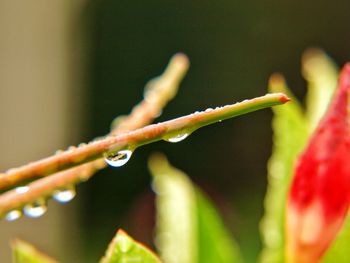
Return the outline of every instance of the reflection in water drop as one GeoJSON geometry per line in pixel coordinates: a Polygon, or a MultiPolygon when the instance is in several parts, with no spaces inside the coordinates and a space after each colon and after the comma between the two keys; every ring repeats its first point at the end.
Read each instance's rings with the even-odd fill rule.
{"type": "Polygon", "coordinates": [[[21,217],[22,213],[20,210],[13,210],[9,212],[8,212],[5,217],[6,220],[9,221],[14,221],[21,217]]]}
{"type": "Polygon", "coordinates": [[[19,186],[21,187],[17,187],[16,186],[15,191],[20,194],[26,193],[29,189],[29,187],[27,186],[19,186]]]}
{"type": "Polygon", "coordinates": [[[187,133],[183,134],[180,134],[176,136],[171,138],[167,138],[166,141],[173,143],[176,143],[181,141],[187,138],[190,135],[187,133]]]}
{"type": "Polygon", "coordinates": [[[128,162],[132,154],[132,151],[130,150],[122,150],[117,153],[108,153],[106,157],[105,158],[106,163],[113,167],[118,167],[122,166],[128,162]]]}
{"type": "Polygon", "coordinates": [[[71,201],[75,196],[76,195],[76,191],[74,187],[70,187],[68,188],[56,191],[54,193],[52,196],[54,200],[58,201],[56,202],[65,203],[71,201]]]}
{"type": "Polygon", "coordinates": [[[42,216],[47,210],[47,208],[45,200],[41,199],[31,204],[26,205],[23,209],[24,214],[29,217],[34,218],[36,218],[42,216]]]}

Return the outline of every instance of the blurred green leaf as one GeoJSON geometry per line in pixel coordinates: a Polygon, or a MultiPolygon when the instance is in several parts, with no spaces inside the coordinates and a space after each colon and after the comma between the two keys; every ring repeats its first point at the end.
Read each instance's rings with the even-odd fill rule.
{"type": "Polygon", "coordinates": [[[312,131],[316,126],[326,111],[329,103],[337,86],[338,72],[339,71],[337,66],[334,62],[326,53],[319,49],[313,48],[308,50],[303,54],[302,65],[302,70],[304,78],[307,80],[307,95],[306,99],[307,109],[306,114],[312,131]]]}
{"type": "Polygon", "coordinates": [[[132,262],[155,263],[159,263],[161,262],[155,254],[150,250],[143,245],[137,242],[133,239],[126,233],[122,230],[119,230],[114,238],[109,245],[104,257],[100,261],[100,263],[121,263],[132,262]]]}
{"type": "Polygon", "coordinates": [[[162,260],[167,263],[193,263],[198,261],[197,218],[196,219],[197,210],[195,198],[195,191],[188,177],[182,172],[170,166],[165,158],[161,155],[153,155],[149,162],[150,169],[154,177],[153,185],[154,189],[157,194],[156,204],[157,212],[156,241],[162,260]]]}
{"type": "Polygon", "coordinates": [[[150,169],[154,177],[154,188],[157,195],[157,245],[160,251],[161,257],[166,263],[194,263],[198,262],[203,263],[229,263],[241,262],[241,257],[236,244],[227,231],[219,215],[211,203],[193,184],[190,180],[184,173],[170,165],[164,156],[158,155],[150,158],[150,169]]]}
{"type": "Polygon", "coordinates": [[[13,263],[55,263],[59,262],[55,260],[44,254],[35,248],[35,247],[28,243],[24,241],[17,239],[16,239],[11,244],[13,256],[13,263]]]}
{"type": "Polygon", "coordinates": [[[219,263],[238,262],[243,262],[239,249],[236,243],[230,235],[223,222],[219,214],[209,199],[198,189],[196,189],[198,225],[199,251],[199,258],[198,262],[203,263],[211,263],[215,262],[219,263]]]}
{"type": "Polygon", "coordinates": [[[276,92],[284,92],[291,98],[291,102],[281,107],[273,107],[274,116],[272,123],[274,135],[272,155],[268,165],[268,186],[265,201],[265,212],[260,225],[263,243],[264,247],[260,259],[262,263],[279,263],[284,262],[284,242],[285,204],[292,175],[294,162],[306,143],[308,135],[308,127],[306,119],[298,102],[288,89],[286,83],[281,75],[276,74],[271,77],[269,85],[269,91],[276,92]]]}

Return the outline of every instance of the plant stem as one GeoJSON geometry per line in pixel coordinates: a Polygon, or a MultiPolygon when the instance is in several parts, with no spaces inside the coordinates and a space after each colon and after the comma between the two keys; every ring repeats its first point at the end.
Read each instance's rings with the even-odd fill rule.
{"type": "Polygon", "coordinates": [[[285,103],[289,100],[287,96],[278,93],[276,94],[271,94],[234,104],[211,110],[207,110],[161,123],[147,126],[130,132],[115,136],[108,136],[104,138],[65,152],[13,169],[4,174],[0,174],[0,189],[5,189],[15,185],[23,181],[33,179],[51,174],[58,171],[62,170],[100,158],[104,153],[117,151],[128,148],[134,149],[140,146],[164,139],[170,138],[180,134],[189,134],[201,127],[226,119],[264,108],[285,103]]]}
{"type": "MultiPolygon", "coordinates": [[[[148,124],[159,115],[164,107],[176,94],[180,83],[187,71],[189,66],[189,62],[187,56],[179,52],[172,57],[166,69],[162,75],[149,81],[145,89],[144,100],[134,107],[130,115],[122,118],[119,122],[115,126],[110,133],[116,135],[128,131],[142,127],[148,124]]],[[[14,190],[6,192],[0,196],[0,217],[10,211],[19,208],[28,203],[33,202],[39,198],[44,198],[51,195],[55,191],[82,181],[86,181],[97,171],[107,166],[103,158],[101,158],[51,175],[37,180],[29,184],[29,188],[27,192],[23,193],[19,193],[14,190]]]]}

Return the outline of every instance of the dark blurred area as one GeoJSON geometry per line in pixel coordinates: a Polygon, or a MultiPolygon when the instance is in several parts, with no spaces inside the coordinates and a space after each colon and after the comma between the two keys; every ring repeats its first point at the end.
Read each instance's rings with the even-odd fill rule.
{"type": "MultiPolygon", "coordinates": [[[[335,2],[325,1],[163,1],[106,1],[90,1],[83,12],[90,43],[88,73],[88,129],[85,134],[85,140],[108,133],[111,121],[118,115],[128,114],[133,105],[142,99],[143,87],[148,80],[160,74],[173,54],[180,51],[188,55],[191,62],[190,70],[184,81],[176,98],[164,110],[159,120],[166,120],[209,107],[218,106],[265,94],[268,77],[274,72],[278,71],[284,74],[292,90],[301,98],[305,92],[305,83],[300,72],[300,58],[305,49],[316,46],[325,50],[340,65],[350,59],[350,35],[349,18],[350,2],[345,0],[335,2]]],[[[260,248],[258,224],[263,212],[263,199],[266,188],[266,164],[271,151],[271,110],[263,110],[207,127],[196,132],[183,142],[175,144],[160,142],[137,149],[128,164],[120,168],[108,168],[80,187],[85,195],[84,204],[81,209],[84,229],[85,248],[90,262],[95,262],[118,228],[125,228],[133,237],[149,244],[152,240],[152,229],[154,209],[147,162],[148,156],[155,151],[164,152],[175,166],[184,171],[216,201],[224,214],[225,220],[243,250],[247,262],[255,262],[260,248]]]]}

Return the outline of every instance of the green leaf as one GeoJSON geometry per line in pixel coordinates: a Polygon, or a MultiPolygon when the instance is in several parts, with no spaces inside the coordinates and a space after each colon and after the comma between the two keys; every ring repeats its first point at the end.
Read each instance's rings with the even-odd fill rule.
{"type": "Polygon", "coordinates": [[[149,166],[154,178],[153,185],[157,195],[156,200],[157,215],[156,238],[157,247],[160,251],[161,258],[167,263],[179,262],[184,263],[193,263],[198,262],[197,220],[196,216],[197,212],[195,191],[188,177],[182,172],[170,166],[166,159],[161,155],[153,155],[149,162],[149,166]]]}
{"type": "Polygon", "coordinates": [[[150,158],[150,169],[154,177],[154,188],[157,195],[156,203],[157,205],[157,225],[156,238],[161,257],[166,263],[194,263],[198,262],[203,263],[212,263],[241,262],[241,258],[236,244],[227,231],[219,215],[211,203],[191,181],[183,172],[171,166],[162,154],[150,158]]]}
{"type": "Polygon", "coordinates": [[[55,263],[59,262],[55,260],[44,254],[35,248],[35,247],[28,243],[24,241],[17,239],[16,238],[11,244],[13,256],[13,263],[55,263]]]}
{"type": "Polygon", "coordinates": [[[197,188],[196,190],[198,219],[198,225],[199,251],[199,258],[198,262],[203,263],[211,263],[215,262],[219,263],[238,262],[243,262],[239,249],[236,243],[230,235],[223,222],[219,214],[209,199],[197,188]]]}
{"type": "Polygon", "coordinates": [[[283,107],[279,107],[273,108],[274,115],[272,124],[274,134],[272,155],[268,164],[268,186],[265,201],[265,212],[260,225],[263,244],[264,246],[260,259],[264,263],[279,263],[284,262],[284,251],[285,241],[284,232],[286,199],[293,172],[293,168],[294,162],[306,143],[308,135],[308,125],[301,108],[297,101],[288,89],[282,76],[276,74],[271,77],[269,86],[270,91],[277,92],[284,92],[291,98],[291,102],[283,107]]]}
{"type": "Polygon", "coordinates": [[[314,129],[326,111],[329,103],[337,86],[338,72],[339,71],[337,66],[331,58],[325,53],[322,50],[313,48],[306,51],[303,56],[302,65],[302,70],[304,78],[307,80],[308,90],[306,99],[307,109],[306,114],[311,128],[314,129]]]}
{"type": "Polygon", "coordinates": [[[161,262],[155,254],[150,250],[140,243],[137,242],[133,239],[126,233],[122,230],[119,230],[114,238],[109,245],[104,257],[100,261],[100,263],[123,263],[132,262],[155,263],[159,263],[161,262]]]}

